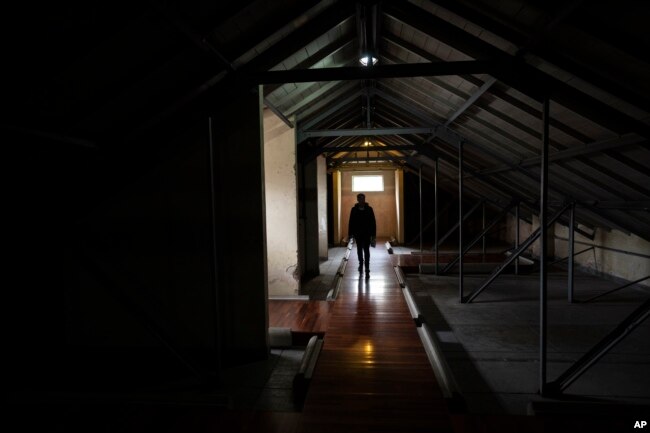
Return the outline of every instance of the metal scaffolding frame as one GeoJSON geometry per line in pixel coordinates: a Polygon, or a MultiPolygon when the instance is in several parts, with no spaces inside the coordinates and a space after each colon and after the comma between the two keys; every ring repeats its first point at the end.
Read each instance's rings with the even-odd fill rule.
{"type": "Polygon", "coordinates": [[[459,219],[458,223],[459,239],[459,246],[458,244],[459,256],[458,264],[459,270],[459,302],[463,304],[464,294],[464,273],[462,248],[463,244],[463,205],[462,207],[463,194],[463,141],[460,141],[458,148],[458,167],[459,175],[458,179],[459,199],[459,219]]]}
{"type": "Polygon", "coordinates": [[[486,226],[485,223],[485,219],[483,222],[483,230],[463,248],[461,253],[449,262],[441,271],[442,274],[449,272],[464,255],[468,253],[471,248],[482,239],[484,240],[486,235],[492,228],[498,222],[505,216],[506,216],[515,205],[515,203],[511,203],[510,205],[505,208],[486,226]]]}
{"type": "MultiPolygon", "coordinates": [[[[459,228],[460,224],[458,222],[451,228],[435,243],[434,248],[440,245],[452,234],[459,228]]],[[[484,200],[480,200],[472,206],[463,217],[462,220],[463,221],[467,220],[476,209],[482,204],[484,200]]]]}
{"type": "Polygon", "coordinates": [[[614,329],[610,333],[597,343],[578,360],[555,380],[546,384],[543,389],[543,395],[548,396],[555,396],[561,393],[583,374],[587,371],[601,358],[620,342],[636,328],[644,322],[650,315],[650,298],[639,306],[614,329]]]}
{"type": "MultiPolygon", "coordinates": [[[[537,228],[527,239],[522,242],[516,250],[512,251],[512,254],[506,258],[504,262],[496,268],[483,284],[471,294],[467,298],[466,302],[470,303],[498,277],[505,269],[508,266],[512,263],[540,237],[540,228],[537,228]]],[[[547,225],[554,224],[559,218],[568,208],[571,204],[567,204],[561,208],[548,220],[547,225]]]]}
{"type": "MultiPolygon", "coordinates": [[[[610,290],[606,292],[592,297],[582,301],[577,301],[583,303],[588,303],[600,298],[628,287],[632,286],[648,279],[650,279],[650,275],[641,278],[624,284],[614,289],[610,290]]],[[[592,247],[587,250],[594,248],[592,247]]]]}
{"type": "Polygon", "coordinates": [[[548,94],[546,94],[543,101],[542,118],[542,155],[540,171],[540,211],[539,215],[540,223],[540,262],[539,313],[539,391],[541,395],[546,395],[547,353],[547,300],[548,266],[547,260],[548,244],[548,165],[549,141],[549,129],[550,99],[548,94]]]}

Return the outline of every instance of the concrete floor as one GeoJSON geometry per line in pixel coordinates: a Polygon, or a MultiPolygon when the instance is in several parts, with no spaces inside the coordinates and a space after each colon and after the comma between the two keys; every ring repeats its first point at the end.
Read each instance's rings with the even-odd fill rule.
{"type": "MultiPolygon", "coordinates": [[[[539,274],[522,276],[502,275],[470,304],[459,304],[458,299],[458,275],[444,276],[408,274],[407,283],[426,321],[435,331],[444,353],[472,413],[525,415],[529,401],[550,401],[539,396],[539,274]]],[[[548,347],[547,380],[551,382],[650,296],[650,288],[637,286],[629,287],[590,303],[566,303],[567,274],[560,269],[550,273],[548,287],[548,347]]],[[[646,321],[565,391],[566,399],[650,405],[650,321],[646,321]]],[[[578,272],[575,281],[575,298],[584,299],[617,287],[620,283],[578,272]]],[[[482,284],[486,277],[473,275],[465,278],[464,287],[466,296],[482,284]]]]}
{"type": "Polygon", "coordinates": [[[225,383],[223,391],[230,397],[229,405],[231,409],[238,410],[297,411],[297,407],[294,405],[293,380],[299,369],[305,348],[295,347],[283,349],[276,348],[272,349],[268,360],[248,364],[230,369],[223,374],[225,383]]]}
{"type": "MultiPolygon", "coordinates": [[[[317,276],[307,281],[301,282],[300,295],[309,295],[310,300],[326,300],[329,290],[333,287],[335,276],[347,249],[346,247],[331,247],[328,251],[328,256],[327,260],[321,260],[319,265],[320,275],[317,276]]],[[[356,250],[352,252],[356,254],[356,250]]]]}

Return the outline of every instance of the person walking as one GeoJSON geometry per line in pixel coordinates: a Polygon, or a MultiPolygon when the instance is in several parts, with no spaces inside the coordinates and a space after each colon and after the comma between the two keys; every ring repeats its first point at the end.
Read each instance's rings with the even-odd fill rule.
{"type": "Polygon", "coordinates": [[[364,262],[365,264],[366,278],[369,277],[370,246],[375,246],[376,238],[376,221],[373,209],[369,205],[365,200],[365,194],[361,193],[357,195],[357,202],[351,210],[348,229],[349,234],[348,238],[354,238],[357,248],[357,252],[359,263],[359,273],[363,272],[364,262]]]}

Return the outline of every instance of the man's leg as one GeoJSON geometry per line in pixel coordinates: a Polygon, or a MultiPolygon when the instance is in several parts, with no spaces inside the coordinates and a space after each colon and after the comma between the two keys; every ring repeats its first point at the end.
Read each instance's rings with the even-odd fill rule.
{"type": "Polygon", "coordinates": [[[363,243],[362,239],[356,238],[355,240],[357,248],[357,252],[359,264],[358,271],[361,272],[363,271],[363,262],[364,264],[363,255],[363,243]]]}
{"type": "Polygon", "coordinates": [[[371,241],[367,240],[364,245],[365,260],[365,264],[366,274],[370,273],[369,272],[370,251],[370,242],[371,241]]]}

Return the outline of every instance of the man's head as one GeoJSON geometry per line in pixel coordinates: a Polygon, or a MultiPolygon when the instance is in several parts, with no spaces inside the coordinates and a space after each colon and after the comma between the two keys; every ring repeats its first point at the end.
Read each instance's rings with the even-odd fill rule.
{"type": "Polygon", "coordinates": [[[365,204],[365,194],[361,193],[360,192],[357,196],[357,199],[358,203],[362,205],[365,204]]]}

